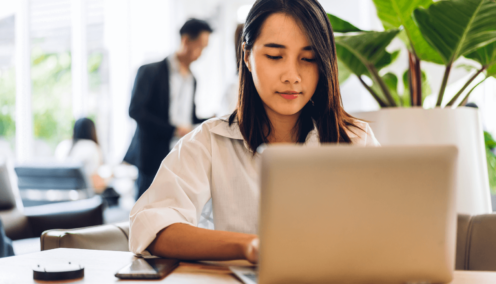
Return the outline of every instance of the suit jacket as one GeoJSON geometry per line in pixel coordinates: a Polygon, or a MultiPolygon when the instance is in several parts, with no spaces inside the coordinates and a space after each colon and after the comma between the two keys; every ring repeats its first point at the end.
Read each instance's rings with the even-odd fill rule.
{"type": "MultiPolygon", "coordinates": [[[[141,66],[138,70],[132,92],[132,96],[128,115],[137,121],[137,128],[129,149],[123,161],[136,165],[141,172],[147,174],[155,174],[158,170],[162,161],[170,151],[170,143],[175,131],[175,127],[169,123],[169,70],[167,58],[162,61],[141,66]]],[[[194,102],[196,90],[196,79],[194,78],[194,89],[192,109],[192,121],[194,125],[205,121],[200,119],[196,115],[196,106],[194,102]]]]}

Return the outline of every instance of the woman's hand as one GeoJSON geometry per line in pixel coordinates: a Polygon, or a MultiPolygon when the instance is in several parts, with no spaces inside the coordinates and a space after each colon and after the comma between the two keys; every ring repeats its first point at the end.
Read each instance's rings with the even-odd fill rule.
{"type": "Polygon", "coordinates": [[[250,241],[246,243],[244,251],[245,255],[245,258],[252,263],[255,264],[258,262],[259,240],[257,236],[250,241]]]}

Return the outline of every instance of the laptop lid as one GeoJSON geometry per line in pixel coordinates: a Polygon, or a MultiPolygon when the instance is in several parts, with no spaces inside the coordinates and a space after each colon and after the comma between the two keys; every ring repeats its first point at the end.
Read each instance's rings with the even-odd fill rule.
{"type": "Polygon", "coordinates": [[[453,146],[360,147],[352,146],[337,146],[305,147],[288,146],[268,146],[262,154],[261,193],[259,283],[398,283],[415,282],[442,283],[451,281],[454,269],[456,234],[455,190],[454,183],[455,178],[457,149],[453,146]]]}

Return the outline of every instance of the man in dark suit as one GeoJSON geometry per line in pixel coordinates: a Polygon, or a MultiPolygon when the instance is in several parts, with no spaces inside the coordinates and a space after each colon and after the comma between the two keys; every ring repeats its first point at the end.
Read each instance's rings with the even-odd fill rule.
{"type": "Polygon", "coordinates": [[[204,120],[198,119],[195,112],[196,108],[194,101],[196,86],[196,81],[189,68],[191,63],[199,58],[203,50],[208,44],[209,35],[212,31],[207,22],[197,19],[189,19],[180,30],[181,44],[179,50],[162,61],[142,66],[138,70],[133,89],[131,102],[128,114],[137,121],[137,129],[124,160],[129,163],[137,166],[139,171],[137,199],[147,190],[159,168],[162,161],[169,153],[171,141],[175,141],[190,132],[194,124],[200,123],[204,120]]]}

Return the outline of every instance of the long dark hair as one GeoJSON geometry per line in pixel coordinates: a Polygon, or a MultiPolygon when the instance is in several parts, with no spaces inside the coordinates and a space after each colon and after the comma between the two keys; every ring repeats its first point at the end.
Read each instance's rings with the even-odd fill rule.
{"type": "MultiPolygon", "coordinates": [[[[242,60],[240,52],[237,52],[241,49],[242,41],[242,36],[244,25],[245,24],[238,24],[236,28],[234,38],[235,46],[236,62],[237,66],[239,66],[242,60]]],[[[237,73],[239,72],[239,68],[238,67],[237,73]]]]}
{"type": "Polygon", "coordinates": [[[73,131],[73,147],[77,142],[78,140],[82,139],[86,139],[91,140],[98,144],[98,141],[96,132],[96,128],[94,123],[91,119],[87,118],[79,118],[75,123],[73,131]]]}
{"type": "MultiPolygon", "coordinates": [[[[246,20],[241,41],[245,43],[245,50],[251,50],[256,40],[260,34],[263,23],[273,13],[283,13],[294,18],[302,30],[306,33],[315,53],[319,69],[319,81],[311,102],[304,106],[295,127],[295,131],[298,143],[305,143],[308,134],[314,127],[314,122],[318,131],[320,142],[351,143],[351,140],[346,130],[352,131],[351,126],[363,130],[355,124],[357,120],[343,110],[338,80],[337,56],[332,28],[326,13],[317,0],[257,0],[251,9],[246,20]]],[[[239,93],[237,109],[231,115],[229,119],[229,126],[237,120],[242,135],[253,152],[263,143],[268,143],[268,138],[271,132],[271,124],[255,87],[252,76],[243,60],[239,63],[239,93]]],[[[244,51],[240,46],[238,50],[240,58],[244,58],[244,51]]]]}

